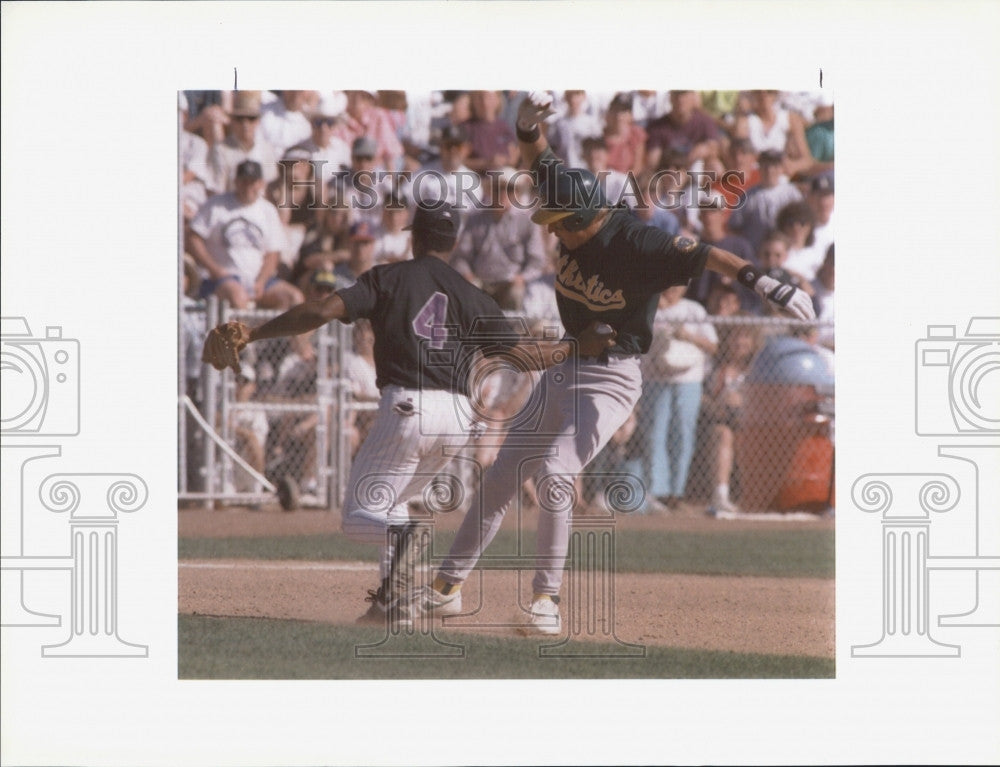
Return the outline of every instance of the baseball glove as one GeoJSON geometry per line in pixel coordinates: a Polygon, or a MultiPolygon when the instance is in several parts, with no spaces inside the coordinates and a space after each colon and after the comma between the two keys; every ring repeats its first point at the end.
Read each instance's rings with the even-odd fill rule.
{"type": "Polygon", "coordinates": [[[243,322],[231,321],[213,328],[208,334],[203,347],[202,361],[211,365],[217,370],[223,370],[229,366],[237,375],[241,372],[239,357],[241,351],[250,341],[250,330],[243,322]]]}

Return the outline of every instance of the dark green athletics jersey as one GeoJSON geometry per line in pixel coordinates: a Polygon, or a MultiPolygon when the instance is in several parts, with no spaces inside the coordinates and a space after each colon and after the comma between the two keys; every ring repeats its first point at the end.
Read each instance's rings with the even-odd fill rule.
{"type": "MultiPolygon", "coordinates": [[[[669,235],[657,228],[643,224],[626,209],[617,208],[610,211],[603,225],[590,240],[572,251],[560,244],[555,284],[560,318],[569,335],[575,336],[594,320],[605,322],[617,330],[617,342],[609,353],[619,355],[642,354],[648,351],[652,337],[652,326],[661,292],[671,286],[686,284],[702,275],[709,248],[687,237],[669,235]]],[[[535,169],[541,178],[562,164],[548,148],[536,161],[535,169]]]]}
{"type": "Polygon", "coordinates": [[[669,235],[658,229],[642,223],[626,210],[613,209],[604,224],[590,240],[572,251],[560,246],[555,286],[560,317],[568,333],[575,336],[595,319],[607,323],[617,331],[617,341],[610,354],[645,354],[650,347],[653,323],[660,293],[668,287],[685,284],[701,275],[707,256],[707,248],[689,238],[669,235]]]}

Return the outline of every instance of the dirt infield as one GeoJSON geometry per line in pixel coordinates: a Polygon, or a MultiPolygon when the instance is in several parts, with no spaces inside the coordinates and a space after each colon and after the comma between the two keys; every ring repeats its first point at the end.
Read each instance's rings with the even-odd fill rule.
{"type": "MultiPolygon", "coordinates": [[[[615,581],[615,636],[622,641],[682,648],[834,658],[834,580],[815,578],[740,577],[621,573],[615,581]]],[[[376,581],[375,563],[229,560],[182,560],[179,564],[179,611],[183,614],[268,617],[350,625],[364,610],[363,595],[376,581]]],[[[284,515],[279,511],[181,511],[179,527],[181,537],[305,535],[339,531],[339,514],[307,510],[284,515]]],[[[518,602],[525,606],[530,598],[530,573],[495,571],[471,579],[463,591],[464,609],[475,614],[448,620],[454,630],[511,634],[511,628],[485,628],[516,620],[518,602]]],[[[707,532],[774,525],[833,528],[831,518],[805,522],[721,521],[693,513],[665,518],[623,517],[619,529],[652,528],[707,532]]],[[[609,641],[602,632],[593,632],[593,640],[609,641]]],[[[452,519],[439,520],[441,530],[451,526],[452,519]]],[[[564,609],[565,626],[573,617],[564,609]]]]}

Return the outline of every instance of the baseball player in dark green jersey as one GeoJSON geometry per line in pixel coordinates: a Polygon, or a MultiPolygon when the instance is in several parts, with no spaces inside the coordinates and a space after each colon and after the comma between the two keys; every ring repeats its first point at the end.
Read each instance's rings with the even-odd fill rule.
{"type": "Polygon", "coordinates": [[[659,294],[669,286],[686,284],[708,269],[729,277],[795,319],[814,319],[810,298],[793,287],[770,278],[730,252],[645,225],[627,211],[609,206],[595,177],[586,170],[566,168],[551,150],[537,125],[552,113],[550,95],[535,91],[518,106],[517,129],[523,165],[535,175],[540,205],[531,219],[555,235],[560,245],[555,287],[561,320],[569,335],[575,335],[596,321],[610,326],[617,335],[613,346],[595,357],[578,359],[547,369],[538,385],[545,388],[540,420],[510,432],[493,465],[485,473],[481,492],[470,508],[447,557],[424,596],[424,609],[443,615],[461,612],[461,586],[498,530],[507,507],[519,489],[517,477],[534,477],[541,507],[539,515],[532,603],[522,630],[526,633],[557,634],[562,630],[558,602],[570,532],[575,480],[631,413],[641,394],[640,356],[648,351],[659,294]]]}

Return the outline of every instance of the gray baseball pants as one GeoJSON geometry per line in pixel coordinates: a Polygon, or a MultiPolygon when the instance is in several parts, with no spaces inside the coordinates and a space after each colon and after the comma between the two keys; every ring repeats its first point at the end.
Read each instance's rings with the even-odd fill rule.
{"type": "Polygon", "coordinates": [[[507,509],[526,477],[534,477],[540,508],[538,519],[534,594],[559,594],[568,547],[576,476],[603,448],[632,412],[641,394],[639,356],[611,357],[607,364],[594,361],[572,360],[547,369],[530,397],[526,409],[537,402],[541,417],[522,423],[509,432],[494,464],[484,473],[481,491],[474,500],[438,573],[445,581],[463,583],[497,532],[507,509]]]}

